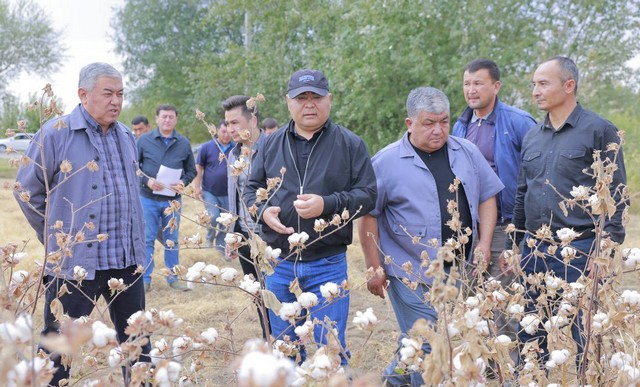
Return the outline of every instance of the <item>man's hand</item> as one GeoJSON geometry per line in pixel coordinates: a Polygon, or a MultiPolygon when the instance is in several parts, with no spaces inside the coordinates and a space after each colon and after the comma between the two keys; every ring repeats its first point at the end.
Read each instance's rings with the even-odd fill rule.
{"type": "Polygon", "coordinates": [[[318,195],[314,194],[305,194],[301,195],[297,195],[297,200],[294,201],[294,206],[299,216],[305,219],[317,218],[321,215],[324,209],[324,201],[322,197],[318,195]]]}
{"type": "Polygon", "coordinates": [[[172,190],[178,193],[182,193],[182,192],[184,189],[184,183],[181,181],[177,181],[179,182],[170,185],[171,190],[172,190]]]}
{"type": "Polygon", "coordinates": [[[202,191],[202,186],[198,184],[197,183],[194,187],[194,194],[195,198],[199,200],[203,200],[202,191]]]}
{"type": "Polygon", "coordinates": [[[482,243],[478,243],[474,250],[473,259],[473,264],[477,267],[481,267],[487,268],[491,261],[491,250],[490,245],[486,245],[482,243]],[[481,256],[485,263],[479,262],[481,256]]]}
{"type": "Polygon", "coordinates": [[[286,235],[294,233],[295,230],[291,227],[287,227],[282,224],[279,219],[278,215],[282,209],[280,207],[272,206],[266,208],[263,213],[263,222],[273,230],[281,234],[285,234],[286,235]]]}
{"type": "Polygon", "coordinates": [[[513,254],[511,250],[504,250],[500,255],[498,259],[499,266],[502,273],[506,275],[507,274],[512,271],[513,271],[513,267],[507,262],[507,258],[508,254],[513,254]]]}
{"type": "Polygon", "coordinates": [[[388,285],[388,282],[386,274],[380,267],[374,273],[373,277],[370,278],[367,282],[367,287],[371,294],[378,296],[383,299],[385,298],[384,292],[388,285]]]}
{"type": "Polygon", "coordinates": [[[158,191],[163,189],[164,187],[164,185],[156,180],[152,178],[149,178],[147,182],[147,186],[153,191],[158,191]]]}

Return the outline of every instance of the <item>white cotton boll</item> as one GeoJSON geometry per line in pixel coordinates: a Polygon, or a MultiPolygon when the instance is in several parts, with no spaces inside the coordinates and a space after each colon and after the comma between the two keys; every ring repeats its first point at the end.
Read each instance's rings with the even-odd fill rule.
{"type": "Polygon", "coordinates": [[[633,364],[632,363],[633,359],[631,355],[623,352],[617,352],[612,355],[610,362],[611,367],[620,369],[627,365],[633,364]]]}
{"type": "Polygon", "coordinates": [[[192,346],[192,341],[189,337],[185,336],[181,336],[174,339],[172,345],[172,352],[175,357],[175,360],[178,361],[182,360],[182,355],[189,351],[192,346]]]}
{"type": "Polygon", "coordinates": [[[405,338],[401,340],[402,347],[400,350],[400,360],[405,363],[414,358],[417,354],[420,349],[418,342],[413,339],[405,338]]]}
{"type": "Polygon", "coordinates": [[[627,258],[626,259],[625,262],[625,266],[629,268],[635,268],[638,263],[640,263],[640,248],[627,248],[623,250],[623,257],[627,258]]]}
{"type": "Polygon", "coordinates": [[[549,320],[545,321],[544,326],[544,327],[547,331],[551,331],[552,327],[560,328],[568,324],[567,320],[564,316],[560,315],[555,315],[557,316],[552,316],[549,320]]]}
{"type": "Polygon", "coordinates": [[[220,278],[225,282],[228,283],[233,283],[234,281],[238,276],[238,271],[234,268],[226,267],[221,270],[220,278]]]}
{"type": "Polygon", "coordinates": [[[547,288],[553,289],[557,289],[561,287],[563,281],[562,279],[552,275],[548,275],[545,277],[545,281],[547,288]]]}
{"type": "Polygon", "coordinates": [[[592,328],[596,331],[600,331],[609,323],[609,319],[607,314],[602,312],[598,313],[596,313],[593,317],[592,328]]]}
{"type": "Polygon", "coordinates": [[[477,323],[480,319],[479,314],[480,312],[478,308],[475,308],[466,312],[465,313],[465,326],[468,328],[473,328],[477,323]]]}
{"type": "Polygon", "coordinates": [[[286,385],[288,385],[292,382],[295,375],[295,366],[291,360],[287,358],[277,358],[272,355],[257,351],[246,354],[243,358],[238,371],[238,377],[240,384],[258,387],[263,387],[272,386],[278,379],[282,375],[286,375],[287,382],[286,385]]]}
{"type": "Polygon", "coordinates": [[[460,334],[460,332],[458,328],[452,323],[447,324],[447,328],[448,334],[450,338],[454,338],[460,334]]]}
{"type": "Polygon", "coordinates": [[[74,279],[80,281],[87,277],[87,272],[83,267],[79,266],[75,266],[73,270],[74,272],[74,279]]]}
{"type": "Polygon", "coordinates": [[[520,325],[528,334],[532,335],[536,332],[537,332],[539,324],[541,323],[540,319],[537,316],[533,315],[527,315],[520,321],[520,325]]]}
{"type": "Polygon", "coordinates": [[[588,200],[588,204],[593,207],[598,206],[599,204],[599,199],[597,195],[596,194],[592,194],[594,195],[589,196],[588,200]]]}
{"type": "Polygon", "coordinates": [[[96,347],[101,348],[105,346],[110,342],[116,342],[116,331],[108,327],[100,321],[95,321],[92,325],[92,342],[96,347]]]}
{"type": "Polygon", "coordinates": [[[551,360],[550,360],[545,363],[545,366],[550,369],[558,367],[555,361],[551,360]]]}
{"type": "Polygon", "coordinates": [[[302,292],[297,298],[297,300],[303,308],[308,309],[309,309],[318,304],[318,298],[314,293],[308,292],[302,292]]]}
{"type": "Polygon", "coordinates": [[[242,289],[253,295],[257,294],[261,288],[260,284],[259,282],[254,280],[252,275],[245,275],[239,286],[242,289]]]}
{"type": "Polygon", "coordinates": [[[569,358],[570,354],[569,350],[565,349],[560,349],[562,350],[555,350],[550,353],[550,360],[554,362],[555,362],[556,365],[561,365],[565,363],[569,358]]]}
{"type": "Polygon", "coordinates": [[[489,334],[489,330],[488,323],[486,320],[482,320],[478,322],[475,327],[476,331],[482,336],[488,336],[489,334]]]}
{"type": "Polygon", "coordinates": [[[506,335],[499,335],[494,339],[495,343],[500,344],[510,344],[512,341],[510,337],[506,335]]]}
{"type": "Polygon", "coordinates": [[[154,348],[149,352],[149,356],[151,360],[152,364],[157,365],[164,357],[162,353],[159,349],[155,348],[154,348]]]}
{"type": "Polygon", "coordinates": [[[297,302],[287,303],[285,302],[281,304],[281,307],[279,313],[280,318],[285,321],[289,321],[290,319],[294,319],[300,315],[301,311],[301,305],[297,302]]]}
{"type": "Polygon", "coordinates": [[[32,319],[30,315],[20,315],[13,324],[9,322],[0,324],[0,338],[7,343],[24,343],[29,342],[32,337],[32,319]]]}
{"type": "Polygon", "coordinates": [[[339,291],[339,286],[335,283],[331,282],[327,282],[326,284],[320,286],[321,295],[325,298],[331,298],[339,295],[340,289],[339,291]]]}
{"type": "Polygon", "coordinates": [[[519,304],[513,304],[508,307],[508,313],[513,315],[514,314],[523,314],[524,312],[524,306],[519,304]]]}
{"type": "Polygon", "coordinates": [[[113,368],[121,364],[125,359],[120,347],[118,347],[110,350],[110,351],[108,359],[109,366],[113,368]]]}
{"type": "Polygon", "coordinates": [[[27,255],[27,253],[25,252],[15,252],[8,257],[7,260],[8,263],[17,264],[21,262],[27,255]]]}
{"type": "Polygon", "coordinates": [[[634,290],[632,290],[626,289],[628,290],[624,290],[620,297],[622,301],[624,304],[628,304],[630,306],[637,306],[640,302],[640,293],[634,290]]]}
{"type": "Polygon", "coordinates": [[[572,228],[563,228],[556,231],[556,236],[563,242],[570,242],[582,234],[580,233],[575,232],[572,228]]]}
{"type": "Polygon", "coordinates": [[[226,244],[232,246],[238,244],[242,242],[242,237],[240,234],[234,233],[227,233],[225,236],[224,240],[226,244]]]}
{"type": "Polygon", "coordinates": [[[22,361],[15,365],[7,374],[7,381],[9,386],[21,386],[25,385],[28,373],[30,373],[30,364],[26,360],[22,360],[22,361]]]}
{"type": "Polygon", "coordinates": [[[233,221],[234,216],[230,213],[226,212],[222,213],[220,213],[220,216],[216,218],[216,222],[226,227],[230,226],[230,225],[233,221]]]}
{"type": "Polygon", "coordinates": [[[577,254],[577,252],[575,248],[568,246],[566,246],[562,248],[561,252],[561,256],[565,259],[567,259],[575,257],[577,254]]]}
{"type": "Polygon", "coordinates": [[[493,291],[492,294],[493,297],[496,301],[501,302],[506,300],[506,296],[502,293],[498,291],[493,291]]]}
{"type": "Polygon", "coordinates": [[[475,308],[479,305],[479,301],[477,297],[471,296],[466,299],[466,306],[469,308],[475,308]]]}
{"type": "Polygon", "coordinates": [[[626,365],[622,367],[622,371],[626,372],[630,378],[629,382],[632,383],[629,385],[635,385],[639,380],[640,382],[640,369],[637,368],[630,365],[626,365]]]}
{"type": "Polygon", "coordinates": [[[306,321],[303,325],[297,326],[294,330],[295,334],[299,337],[304,337],[310,334],[311,330],[313,330],[313,322],[311,321],[306,321]]]}
{"type": "Polygon", "coordinates": [[[174,361],[172,361],[167,365],[168,377],[169,381],[173,382],[177,381],[180,375],[182,368],[181,364],[178,363],[174,361]]]}
{"type": "Polygon", "coordinates": [[[589,195],[589,193],[590,187],[580,185],[578,186],[573,186],[571,192],[570,190],[570,195],[576,199],[581,200],[586,199],[589,195]]]}
{"type": "Polygon", "coordinates": [[[212,264],[208,264],[204,269],[203,271],[209,275],[214,278],[220,275],[220,270],[217,266],[212,264]]]}
{"type": "Polygon", "coordinates": [[[265,254],[268,260],[274,260],[278,258],[281,254],[281,249],[279,248],[273,249],[272,247],[268,246],[267,246],[265,250],[265,254]]]}
{"type": "Polygon", "coordinates": [[[168,371],[166,367],[161,367],[156,369],[155,373],[154,378],[158,386],[163,387],[170,387],[171,383],[169,379],[168,371]]]}
{"type": "Polygon", "coordinates": [[[212,345],[216,342],[218,335],[218,333],[216,329],[212,327],[210,327],[205,331],[201,333],[201,337],[208,343],[206,344],[212,345]]]}
{"type": "Polygon", "coordinates": [[[373,327],[377,323],[378,319],[373,312],[373,309],[369,307],[364,313],[360,311],[356,311],[356,314],[353,319],[352,322],[360,328],[358,329],[364,329],[373,327]]]}

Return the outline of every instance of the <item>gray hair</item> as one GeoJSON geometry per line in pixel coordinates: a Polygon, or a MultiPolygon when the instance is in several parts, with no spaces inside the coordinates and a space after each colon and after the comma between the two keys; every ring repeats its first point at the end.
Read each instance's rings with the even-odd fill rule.
{"type": "Polygon", "coordinates": [[[558,63],[561,71],[560,76],[563,83],[569,80],[574,80],[575,82],[574,94],[577,96],[578,85],[579,81],[579,71],[575,62],[571,59],[567,57],[561,56],[556,56],[546,61],[546,62],[550,62],[554,61],[558,63]]]}
{"type": "Polygon", "coordinates": [[[87,65],[80,70],[78,88],[82,88],[88,91],[92,91],[96,84],[99,77],[115,78],[116,79],[122,80],[122,74],[112,66],[106,63],[96,62],[87,65]]]}
{"type": "Polygon", "coordinates": [[[431,87],[420,87],[412,90],[407,98],[406,105],[407,113],[408,117],[413,118],[417,117],[421,111],[433,114],[450,113],[450,105],[447,97],[441,90],[431,87]]]}

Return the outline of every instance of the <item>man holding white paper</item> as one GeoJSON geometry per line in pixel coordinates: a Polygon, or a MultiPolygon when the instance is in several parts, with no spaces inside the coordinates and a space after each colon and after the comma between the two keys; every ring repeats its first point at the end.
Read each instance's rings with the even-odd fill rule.
{"type": "MultiPolygon", "coordinates": [[[[173,200],[181,203],[180,191],[196,177],[195,161],[189,140],[175,131],[178,120],[178,112],[174,105],[160,105],[156,111],[157,128],[141,136],[137,142],[139,167],[142,172],[140,179],[141,183],[141,201],[144,213],[146,240],[146,266],[143,278],[145,291],[150,289],[151,280],[154,264],[153,258],[155,237],[160,229],[165,250],[164,254],[165,266],[171,269],[179,263],[178,245],[179,241],[180,207],[176,206],[170,215],[164,215],[165,209],[170,206],[173,200]]],[[[177,281],[176,276],[168,276],[167,281],[172,289],[188,291],[186,284],[177,281]]]]}

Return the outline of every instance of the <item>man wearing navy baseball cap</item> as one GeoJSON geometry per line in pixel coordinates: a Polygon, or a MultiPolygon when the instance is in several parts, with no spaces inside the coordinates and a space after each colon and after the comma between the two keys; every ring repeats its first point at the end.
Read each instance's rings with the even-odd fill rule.
{"type": "MultiPolygon", "coordinates": [[[[329,118],[332,99],[327,78],[321,71],[305,69],[294,72],[289,81],[286,99],[291,118],[284,130],[279,130],[267,138],[261,150],[256,154],[245,196],[248,207],[257,204],[263,227],[263,240],[273,248],[280,248],[282,252],[272,274],[266,277],[266,287],[283,303],[297,301],[296,295],[288,289],[295,280],[302,292],[313,292],[318,298],[318,304],[303,312],[294,324],[281,318],[277,310],[269,310],[273,336],[279,340],[286,335],[297,340],[294,329],[305,322],[307,313],[311,313],[311,320],[317,320],[314,330],[315,342],[326,345],[326,337],[335,327],[341,346],[341,364],[347,364],[349,353],[346,347],[345,335],[349,306],[349,294],[347,284],[346,248],[352,241],[352,221],[339,226],[329,224],[336,214],[341,215],[346,209],[351,220],[373,210],[376,198],[376,181],[367,148],[363,140],[345,127],[333,123],[329,118]],[[267,201],[256,202],[256,190],[267,187],[267,178],[280,177],[283,166],[287,170],[282,177],[282,186],[273,192],[267,201]],[[294,249],[288,238],[292,233],[308,233],[308,242],[303,249],[294,249]],[[333,288],[334,296],[324,297],[319,287],[331,283],[325,290],[333,288]],[[325,317],[332,321],[330,327],[325,317]]],[[[300,346],[300,358],[303,362],[306,355],[305,348],[300,346]]]]}

